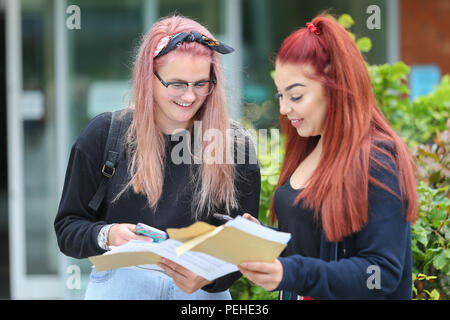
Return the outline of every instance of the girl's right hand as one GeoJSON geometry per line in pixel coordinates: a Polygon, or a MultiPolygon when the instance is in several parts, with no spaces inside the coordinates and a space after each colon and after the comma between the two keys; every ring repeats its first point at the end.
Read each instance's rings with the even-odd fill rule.
{"type": "Polygon", "coordinates": [[[136,240],[153,242],[153,239],[149,237],[138,235],[133,232],[135,229],[136,225],[123,223],[124,224],[116,224],[112,226],[109,232],[108,239],[109,246],[119,246],[124,244],[131,240],[136,240]]]}
{"type": "Polygon", "coordinates": [[[260,224],[261,224],[261,222],[250,214],[249,213],[245,213],[241,216],[244,218],[255,223],[260,224]]]}

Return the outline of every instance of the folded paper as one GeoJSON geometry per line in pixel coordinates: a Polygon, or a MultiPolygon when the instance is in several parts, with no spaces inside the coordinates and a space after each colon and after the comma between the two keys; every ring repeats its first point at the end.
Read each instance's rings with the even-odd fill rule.
{"type": "Polygon", "coordinates": [[[203,222],[197,222],[186,228],[174,229],[167,229],[169,239],[160,243],[153,243],[138,241],[131,241],[123,246],[117,247],[102,255],[88,257],[98,271],[130,266],[156,264],[163,257],[171,260],[207,279],[212,280],[224,275],[238,270],[236,265],[246,261],[274,261],[284,249],[290,239],[290,234],[276,231],[257,224],[238,216],[224,225],[216,227],[203,222]]]}

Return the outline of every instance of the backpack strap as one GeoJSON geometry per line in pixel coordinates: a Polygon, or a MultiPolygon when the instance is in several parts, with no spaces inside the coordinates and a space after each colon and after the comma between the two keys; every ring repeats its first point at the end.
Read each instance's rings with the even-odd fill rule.
{"type": "Polygon", "coordinates": [[[90,201],[88,206],[93,210],[97,212],[106,195],[108,181],[114,176],[119,159],[125,148],[125,136],[132,119],[133,111],[124,113],[123,109],[112,112],[111,121],[103,156],[104,162],[101,170],[103,177],[96,192],[90,201]]]}

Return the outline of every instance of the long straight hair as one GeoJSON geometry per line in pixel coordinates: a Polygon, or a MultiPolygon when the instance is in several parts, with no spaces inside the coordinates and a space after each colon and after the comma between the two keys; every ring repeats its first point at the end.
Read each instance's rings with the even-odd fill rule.
{"type": "MultiPolygon", "coordinates": [[[[315,74],[310,77],[321,82],[325,89],[328,101],[328,107],[323,138],[323,147],[321,159],[306,188],[301,191],[296,199],[296,204],[302,199],[305,206],[314,210],[317,221],[321,221],[327,240],[332,241],[340,241],[345,237],[361,230],[368,223],[368,191],[369,183],[382,188],[405,201],[405,218],[413,224],[417,219],[417,198],[414,171],[414,162],[409,149],[390,126],[377,105],[373,94],[369,75],[364,59],[346,30],[336,22],[334,18],[323,13],[311,21],[320,31],[319,35],[305,28],[299,29],[286,38],[282,44],[276,58],[276,63],[291,63],[314,66],[315,74]],[[400,195],[370,175],[370,168],[379,167],[398,176],[400,195]],[[389,157],[397,169],[397,173],[387,164],[379,161],[380,155],[389,157]],[[391,146],[391,153],[376,142],[391,146]]],[[[300,137],[286,118],[280,117],[281,130],[286,136],[285,155],[277,187],[282,186],[298,166],[312,151],[318,143],[319,137],[300,137]]],[[[272,221],[276,221],[276,214],[272,202],[272,221]]]]}
{"type": "MultiPolygon", "coordinates": [[[[155,114],[158,110],[153,97],[153,84],[154,71],[161,65],[182,54],[187,54],[197,57],[203,57],[211,62],[212,71],[217,81],[217,85],[192,120],[202,121],[202,136],[205,131],[211,128],[218,130],[225,136],[230,125],[226,107],[226,101],[224,89],[224,79],[221,58],[219,54],[198,43],[184,43],[174,50],[154,60],[153,55],[158,43],[163,37],[179,33],[196,31],[208,37],[212,37],[211,33],[197,22],[179,15],[170,16],[157,21],[143,38],[136,57],[133,75],[133,97],[134,103],[128,107],[134,111],[134,116],[127,135],[127,143],[130,160],[128,169],[131,179],[123,191],[132,186],[135,192],[146,194],[150,208],[156,208],[162,193],[164,178],[164,162],[170,159],[165,159],[166,142],[162,131],[157,127],[155,114]]],[[[201,214],[209,214],[214,207],[224,206],[227,211],[237,207],[237,203],[234,185],[235,168],[233,164],[226,163],[222,164],[215,163],[209,164],[202,163],[199,170],[193,170],[198,173],[193,178],[195,188],[192,207],[194,216],[197,220],[201,214]]]]}

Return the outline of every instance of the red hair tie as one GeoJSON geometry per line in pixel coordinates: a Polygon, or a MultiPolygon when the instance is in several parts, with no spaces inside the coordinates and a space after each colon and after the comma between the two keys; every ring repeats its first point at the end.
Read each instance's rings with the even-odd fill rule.
{"type": "Polygon", "coordinates": [[[312,23],[311,22],[307,22],[306,24],[307,28],[311,31],[310,32],[317,34],[315,35],[320,35],[321,33],[319,29],[312,23]]]}

